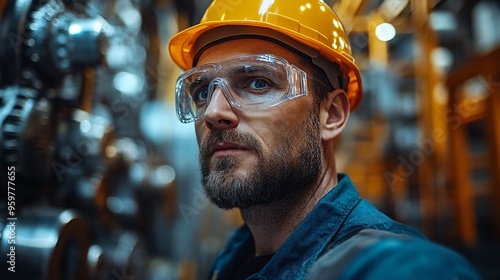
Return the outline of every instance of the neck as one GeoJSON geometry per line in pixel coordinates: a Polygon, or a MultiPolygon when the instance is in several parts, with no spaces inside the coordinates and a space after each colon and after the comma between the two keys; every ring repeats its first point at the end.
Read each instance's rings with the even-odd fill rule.
{"type": "Polygon", "coordinates": [[[250,229],[254,238],[255,246],[255,255],[258,256],[275,253],[288,237],[311,211],[323,196],[337,184],[337,176],[335,171],[331,172],[331,167],[322,170],[321,174],[317,182],[313,185],[293,193],[278,201],[267,205],[258,205],[240,209],[243,219],[250,229]]]}

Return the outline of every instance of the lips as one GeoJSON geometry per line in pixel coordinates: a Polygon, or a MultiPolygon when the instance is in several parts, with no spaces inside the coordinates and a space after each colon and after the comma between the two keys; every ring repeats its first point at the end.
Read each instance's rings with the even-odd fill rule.
{"type": "Polygon", "coordinates": [[[248,147],[234,143],[226,142],[222,142],[215,144],[210,147],[210,154],[211,156],[216,155],[229,155],[227,154],[243,151],[249,151],[250,149],[248,147]]]}

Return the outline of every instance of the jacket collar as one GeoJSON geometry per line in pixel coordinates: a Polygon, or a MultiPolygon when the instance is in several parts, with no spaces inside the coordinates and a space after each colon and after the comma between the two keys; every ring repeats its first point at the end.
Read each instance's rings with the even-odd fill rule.
{"type": "MultiPolygon", "coordinates": [[[[340,228],[351,211],[361,200],[349,177],[344,174],[339,174],[339,183],[319,201],[314,208],[298,226],[287,239],[264,268],[248,279],[266,279],[278,275],[284,279],[300,279],[304,278],[312,265],[327,246],[334,239],[340,228]]],[[[243,259],[253,252],[254,242],[249,228],[244,225],[230,238],[225,248],[218,257],[214,267],[214,279],[229,279],[230,269],[241,263],[243,259]]]]}

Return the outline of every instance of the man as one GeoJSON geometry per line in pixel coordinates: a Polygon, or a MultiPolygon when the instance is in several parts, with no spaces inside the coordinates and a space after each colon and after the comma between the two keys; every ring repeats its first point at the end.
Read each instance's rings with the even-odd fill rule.
{"type": "Polygon", "coordinates": [[[200,23],[175,35],[170,42],[169,51],[174,62],[186,71],[179,78],[176,85],[176,108],[179,119],[185,123],[194,122],[199,145],[203,187],[209,199],[221,209],[239,208],[246,224],[232,236],[214,264],[210,278],[215,279],[424,279],[476,279],[476,275],[464,259],[449,250],[430,242],[417,230],[391,220],[359,197],[347,175],[336,173],[334,142],[346,125],[350,112],[358,106],[362,93],[360,74],[351,55],[349,42],[341,23],[331,9],[321,1],[301,1],[277,0],[271,1],[215,0],[209,7],[200,23]]]}

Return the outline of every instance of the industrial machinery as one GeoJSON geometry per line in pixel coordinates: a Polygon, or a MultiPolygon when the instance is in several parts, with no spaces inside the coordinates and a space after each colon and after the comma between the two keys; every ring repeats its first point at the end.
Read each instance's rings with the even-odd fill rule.
{"type": "MultiPolygon", "coordinates": [[[[154,251],[149,241],[155,238],[152,230],[156,209],[164,209],[165,200],[174,194],[175,171],[159,156],[154,156],[154,149],[140,127],[139,117],[142,106],[157,98],[159,39],[151,1],[127,0],[111,1],[57,0],[0,0],[0,239],[0,279],[96,279],[148,279],[158,265],[152,266],[154,251]]],[[[175,270],[166,273],[163,266],[164,279],[175,276],[175,270]]]]}

